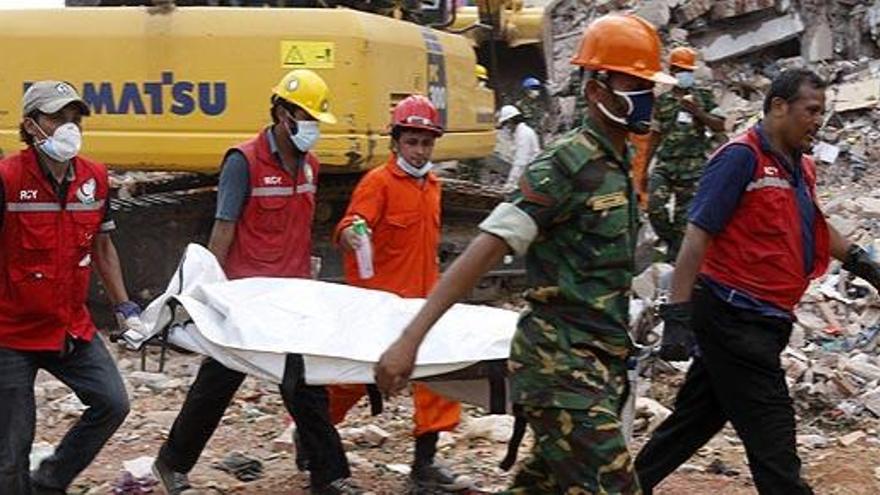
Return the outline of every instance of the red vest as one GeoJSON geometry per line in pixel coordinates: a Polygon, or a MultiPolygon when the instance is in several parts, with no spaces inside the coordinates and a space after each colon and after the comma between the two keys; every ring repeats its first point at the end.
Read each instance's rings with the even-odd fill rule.
{"type": "Polygon", "coordinates": [[[317,157],[312,153],[307,153],[305,163],[298,172],[295,184],[289,173],[282,169],[271,152],[267,133],[264,129],[254,138],[233,149],[242,152],[248,162],[250,183],[248,199],[236,224],[235,236],[227,256],[224,269],[230,279],[260,276],[271,277],[294,277],[309,278],[311,274],[311,226],[314,212],[316,187],[319,169],[317,157]]]}
{"type": "MultiPolygon", "coordinates": [[[[745,134],[727,143],[747,145],[757,158],[754,176],[742,197],[738,207],[724,230],[712,239],[701,269],[702,273],[721,283],[789,311],[799,302],[811,279],[823,275],[830,261],[829,229],[822,213],[816,205],[814,228],[815,255],[811,274],[805,274],[800,215],[795,190],[791,184],[789,171],[768,152],[763,151],[757,131],[753,128],[745,134]]],[[[804,156],[801,161],[803,177],[815,202],[815,165],[811,158],[804,156]]]]}
{"type": "Polygon", "coordinates": [[[0,241],[0,347],[24,350],[61,350],[66,334],[85,340],[93,338],[95,328],[86,306],[91,269],[91,254],[93,241],[103,219],[109,189],[106,169],[102,164],[77,156],[73,162],[75,178],[71,183],[64,203],[59,202],[54,190],[38,163],[34,149],[28,149],[0,161],[0,174],[5,192],[5,208],[0,241]]]}

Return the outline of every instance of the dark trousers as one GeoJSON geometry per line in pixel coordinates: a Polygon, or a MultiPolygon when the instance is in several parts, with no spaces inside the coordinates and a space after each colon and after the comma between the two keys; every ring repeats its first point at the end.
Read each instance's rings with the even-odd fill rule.
{"type": "Polygon", "coordinates": [[[36,374],[39,369],[44,369],[70,388],[87,407],[80,418],[66,434],[57,446],[53,455],[43,461],[33,475],[34,480],[43,486],[64,490],[82,470],[86,468],[123,421],[129,411],[129,400],[120,374],[99,335],[90,342],[77,341],[67,353],[23,351],[0,348],[0,493],[7,495],[30,495],[29,456],[34,437],[36,420],[34,387],[36,374]]]}
{"type": "Polygon", "coordinates": [[[801,462],[796,452],[794,411],[778,356],[787,344],[791,331],[791,323],[782,319],[761,316],[753,312],[738,309],[713,296],[706,289],[698,288],[694,293],[693,326],[702,357],[695,358],[677,395],[673,414],[659,426],[637,457],[636,470],[646,494],[712,438],[729,420],[743,441],[756,487],[761,495],[778,494],[792,495],[813,493],[800,476],[801,462]]]}
{"type": "MultiPolygon", "coordinates": [[[[229,369],[211,358],[206,358],[201,365],[196,379],[188,393],[183,406],[173,425],[168,438],[161,448],[159,458],[173,470],[186,473],[192,469],[246,375],[229,369]]],[[[310,454],[310,466],[311,482],[313,486],[322,486],[334,480],[351,476],[340,438],[329,417],[327,392],[324,387],[305,385],[302,358],[298,355],[288,355],[280,391],[287,409],[297,423],[301,442],[310,454]]]]}

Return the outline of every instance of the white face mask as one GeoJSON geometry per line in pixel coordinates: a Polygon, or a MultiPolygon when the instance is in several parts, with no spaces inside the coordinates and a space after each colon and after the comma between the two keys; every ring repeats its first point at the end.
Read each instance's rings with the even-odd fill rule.
{"type": "Polygon", "coordinates": [[[66,123],[56,128],[52,136],[48,136],[36,122],[31,120],[45,136],[43,140],[36,143],[37,148],[50,158],[58,162],[65,162],[72,159],[79,153],[82,143],[82,137],[81,132],[78,126],[72,122],[66,123]]]}
{"type": "Polygon", "coordinates": [[[313,148],[320,137],[319,122],[311,120],[307,121],[301,120],[296,120],[296,132],[290,134],[291,141],[296,148],[305,153],[313,148]]]}
{"type": "Polygon", "coordinates": [[[411,176],[417,178],[421,178],[428,174],[433,169],[433,163],[429,161],[424,164],[421,168],[418,168],[409,163],[402,155],[398,154],[397,161],[399,168],[411,176]]]}

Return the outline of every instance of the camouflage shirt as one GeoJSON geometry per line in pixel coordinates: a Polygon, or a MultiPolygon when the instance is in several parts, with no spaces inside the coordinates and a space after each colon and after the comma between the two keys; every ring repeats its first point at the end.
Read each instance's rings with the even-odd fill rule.
{"type": "MultiPolygon", "coordinates": [[[[714,146],[712,135],[707,133],[706,126],[688,113],[683,111],[673,91],[669,91],[658,98],[655,105],[654,114],[654,127],[663,137],[657,150],[656,155],[659,161],[669,162],[684,158],[699,158],[700,167],[714,146]]],[[[707,113],[717,113],[717,106],[710,90],[695,89],[691,92],[707,113]]]]}
{"type": "Polygon", "coordinates": [[[614,408],[625,386],[625,359],[632,347],[628,334],[629,299],[637,224],[637,205],[629,174],[628,157],[618,155],[597,128],[587,119],[582,127],[565,135],[550,146],[529,165],[509,201],[534,220],[539,233],[526,252],[526,266],[529,289],[525,294],[532,308],[521,320],[511,350],[513,402],[539,406],[584,409],[603,403],[614,408]]]}

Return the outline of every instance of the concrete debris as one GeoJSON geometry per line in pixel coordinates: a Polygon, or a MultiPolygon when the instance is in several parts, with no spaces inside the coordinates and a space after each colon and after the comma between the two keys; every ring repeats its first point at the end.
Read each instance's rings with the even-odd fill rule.
{"type": "Polygon", "coordinates": [[[772,9],[776,7],[776,0],[724,0],[715,2],[711,12],[711,18],[716,20],[729,18],[743,15],[767,9],[772,9]]]}
{"type": "Polygon", "coordinates": [[[134,459],[123,461],[123,469],[131,474],[135,478],[143,479],[144,478],[152,477],[151,467],[154,461],[154,457],[145,456],[134,459]]]}
{"type": "Polygon", "coordinates": [[[271,447],[274,452],[294,452],[294,448],[293,435],[296,429],[295,423],[291,422],[288,426],[282,433],[272,440],[272,444],[271,447]]]}
{"type": "Polygon", "coordinates": [[[686,24],[708,13],[712,8],[714,2],[710,0],[690,0],[684,2],[677,10],[676,17],[677,21],[682,24],[686,24]]]}
{"type": "Polygon", "coordinates": [[[866,437],[867,433],[861,430],[858,430],[842,436],[838,438],[839,443],[845,447],[853,445],[866,437]]]}
{"type": "Polygon", "coordinates": [[[764,48],[782,43],[795,38],[806,28],[798,12],[768,20],[755,21],[743,24],[726,31],[711,31],[707,34],[692,40],[695,45],[700,49],[705,62],[712,63],[758,51],[764,48]]]}
{"type": "Polygon", "coordinates": [[[880,99],[880,79],[869,79],[862,81],[854,82],[846,84],[834,85],[828,89],[828,94],[826,97],[829,106],[836,112],[844,112],[853,110],[871,108],[876,107],[880,99]]]}
{"type": "Polygon", "coordinates": [[[370,447],[380,447],[390,436],[390,434],[376,425],[371,424],[364,427],[354,427],[344,428],[339,430],[340,437],[344,440],[358,445],[370,447]]]}
{"type": "Polygon", "coordinates": [[[830,441],[825,436],[816,434],[805,434],[796,436],[797,445],[802,447],[814,449],[819,449],[827,447],[830,441]]]}
{"type": "Polygon", "coordinates": [[[128,379],[135,388],[143,386],[155,392],[161,392],[165,390],[180,388],[184,385],[183,381],[178,378],[171,378],[162,373],[156,373],[140,371],[136,371],[128,374],[128,379]]]}
{"type": "Polygon", "coordinates": [[[644,426],[648,433],[652,432],[658,426],[671,415],[672,411],[655,400],[647,397],[637,397],[635,406],[636,410],[635,414],[636,420],[642,419],[646,420],[644,426]]]}
{"type": "Polygon", "coordinates": [[[649,0],[642,3],[635,13],[649,22],[658,28],[666,27],[670,20],[670,8],[667,0],[649,0]]]}
{"type": "Polygon", "coordinates": [[[462,428],[464,439],[475,439],[482,438],[501,443],[508,442],[512,435],[514,419],[512,416],[500,415],[492,415],[482,417],[468,418],[462,428]]]}
{"type": "Polygon", "coordinates": [[[29,457],[29,462],[30,470],[35,470],[43,460],[49,457],[54,453],[55,447],[51,444],[42,441],[32,444],[31,451],[29,457]]]}

